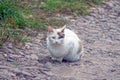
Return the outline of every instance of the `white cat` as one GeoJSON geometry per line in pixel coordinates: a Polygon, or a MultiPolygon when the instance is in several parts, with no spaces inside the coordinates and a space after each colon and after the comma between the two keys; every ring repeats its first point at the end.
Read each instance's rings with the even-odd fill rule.
{"type": "Polygon", "coordinates": [[[47,47],[50,53],[53,60],[56,60],[62,62],[62,60],[73,61],[71,62],[76,61],[80,60],[80,59],[83,54],[83,46],[81,41],[76,34],[72,31],[66,28],[66,24],[65,26],[61,27],[63,28],[55,29],[51,27],[48,27],[47,42],[47,47]]]}

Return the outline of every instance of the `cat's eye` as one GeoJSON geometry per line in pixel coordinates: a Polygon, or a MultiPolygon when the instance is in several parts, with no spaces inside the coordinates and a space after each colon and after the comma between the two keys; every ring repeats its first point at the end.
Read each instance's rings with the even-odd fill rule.
{"type": "Polygon", "coordinates": [[[63,36],[60,36],[58,37],[59,39],[64,38],[64,34],[63,36]]]}
{"type": "Polygon", "coordinates": [[[52,39],[55,39],[55,37],[52,37],[52,39]]]}

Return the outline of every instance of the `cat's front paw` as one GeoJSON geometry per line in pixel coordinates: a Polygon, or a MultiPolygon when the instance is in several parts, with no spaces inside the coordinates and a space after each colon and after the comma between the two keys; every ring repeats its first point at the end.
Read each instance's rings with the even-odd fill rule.
{"type": "Polygon", "coordinates": [[[63,59],[64,58],[61,58],[51,57],[52,60],[58,62],[60,62],[61,63],[63,59]]]}

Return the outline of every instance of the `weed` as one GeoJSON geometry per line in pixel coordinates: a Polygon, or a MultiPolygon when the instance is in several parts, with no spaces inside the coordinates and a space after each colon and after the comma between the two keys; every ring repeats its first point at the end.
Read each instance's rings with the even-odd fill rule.
{"type": "Polygon", "coordinates": [[[67,10],[67,11],[74,12],[77,14],[84,15],[88,14],[87,10],[90,6],[90,4],[95,4],[99,5],[102,4],[102,0],[45,0],[44,3],[44,5],[40,7],[42,8],[49,11],[54,11],[52,12],[56,11],[59,12],[67,10]]]}
{"type": "MultiPolygon", "coordinates": [[[[56,13],[63,14],[68,14],[66,13],[75,14],[73,13],[80,15],[87,15],[88,13],[88,11],[87,11],[91,6],[91,4],[95,4],[99,5],[102,4],[102,0],[35,0],[31,0],[27,2],[32,4],[33,8],[29,8],[26,6],[24,6],[17,2],[18,1],[22,3],[23,1],[27,1],[25,0],[0,0],[0,46],[7,40],[13,39],[24,42],[29,40],[26,35],[23,34],[27,33],[23,30],[27,27],[32,28],[36,28],[37,30],[41,29],[45,29],[46,27],[46,25],[55,25],[59,26],[64,24],[66,22],[62,20],[51,19],[47,19],[50,17],[56,15],[56,13]],[[39,15],[34,15],[36,16],[31,15],[31,11],[28,10],[32,9],[31,10],[35,9],[35,8],[40,10],[39,15]],[[36,21],[36,19],[39,19],[39,21],[36,21]],[[41,16],[43,17],[38,17],[41,16]]],[[[34,11],[33,12],[34,14],[34,11]]]]}
{"type": "Polygon", "coordinates": [[[36,27],[42,28],[44,27],[41,27],[45,25],[41,23],[36,21],[37,20],[34,20],[32,16],[28,13],[30,13],[27,7],[26,9],[26,6],[24,6],[18,3],[17,0],[0,0],[0,46],[7,40],[13,39],[24,42],[27,41],[28,41],[26,36],[24,36],[24,32],[25,33],[23,29],[25,29],[25,27],[33,27],[31,28],[38,26],[36,27]]]}

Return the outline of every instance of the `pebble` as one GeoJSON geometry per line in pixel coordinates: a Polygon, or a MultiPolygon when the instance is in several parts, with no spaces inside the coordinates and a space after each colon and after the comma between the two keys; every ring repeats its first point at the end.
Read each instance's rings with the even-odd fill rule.
{"type": "Polygon", "coordinates": [[[7,59],[8,62],[15,62],[16,61],[15,58],[9,57],[7,59]]]}
{"type": "Polygon", "coordinates": [[[44,65],[45,68],[51,69],[52,68],[52,64],[50,62],[46,62],[44,65]]]}
{"type": "Polygon", "coordinates": [[[12,43],[9,43],[8,46],[9,49],[12,49],[13,47],[12,43]]]}
{"type": "Polygon", "coordinates": [[[78,80],[76,78],[72,77],[71,77],[67,80],[78,80]]]}
{"type": "Polygon", "coordinates": [[[31,49],[29,48],[33,45],[30,43],[25,43],[25,49],[31,49]]]}
{"type": "Polygon", "coordinates": [[[38,56],[36,54],[32,54],[30,55],[26,55],[27,58],[35,60],[38,60],[38,56]]]}

